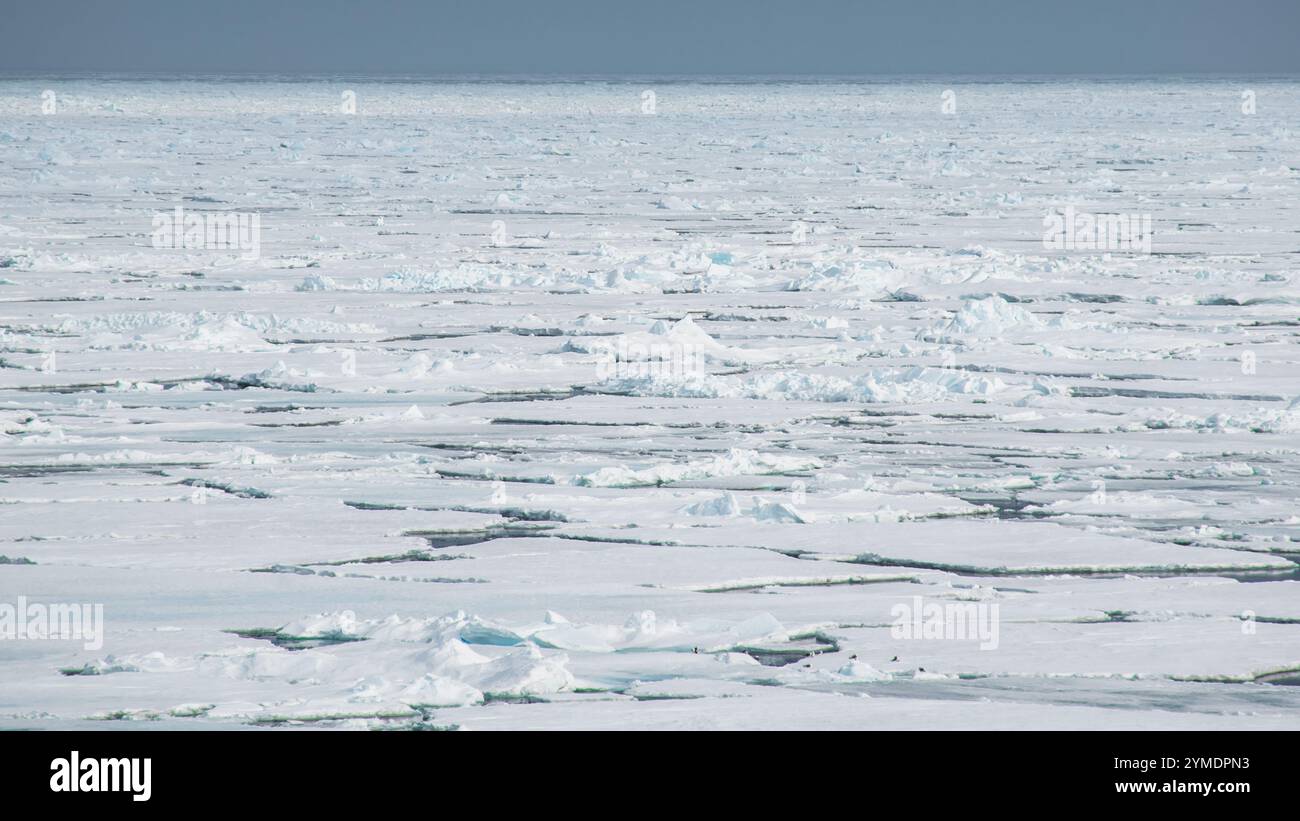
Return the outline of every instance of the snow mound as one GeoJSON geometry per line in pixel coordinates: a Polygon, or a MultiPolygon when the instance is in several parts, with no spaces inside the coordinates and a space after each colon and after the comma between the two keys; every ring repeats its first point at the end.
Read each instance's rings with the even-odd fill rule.
{"type": "Polygon", "coordinates": [[[682,512],[692,516],[721,516],[732,517],[740,515],[741,508],[734,494],[727,492],[714,499],[698,502],[684,507],[682,512]]]}
{"type": "Polygon", "coordinates": [[[906,275],[886,259],[828,265],[808,274],[787,281],[782,288],[788,291],[843,292],[877,296],[887,295],[901,286],[906,275]]]}
{"type": "Polygon", "coordinates": [[[574,477],[573,484],[586,487],[632,487],[656,485],[689,480],[742,475],[760,475],[807,471],[819,467],[822,462],[813,457],[766,454],[757,451],[733,448],[726,453],[703,460],[690,461],[683,464],[663,464],[637,469],[622,466],[602,468],[596,471],[574,477]]]}
{"type": "Polygon", "coordinates": [[[1159,409],[1137,412],[1139,420],[1137,427],[1157,430],[1174,429],[1195,430],[1216,433],[1254,433],[1287,434],[1300,432],[1300,409],[1264,409],[1243,413],[1217,413],[1204,416],[1191,415],[1167,409],[1159,409]]]}
{"type": "MultiPolygon", "coordinates": [[[[451,707],[483,703],[488,693],[521,696],[550,694],[572,689],[576,681],[567,668],[567,655],[543,650],[516,632],[459,612],[433,619],[391,617],[362,621],[351,610],[313,615],[284,625],[272,634],[279,639],[314,639],[327,643],[308,649],[286,649],[281,647],[233,648],[173,658],[157,652],[99,658],[75,672],[85,674],[190,672],[220,678],[308,688],[304,699],[292,699],[291,714],[324,717],[356,714],[359,704],[375,715],[394,714],[419,706],[451,707]]],[[[284,705],[222,705],[218,713],[255,718],[284,709],[284,705]]]]}
{"type": "Polygon", "coordinates": [[[723,652],[740,644],[761,641],[781,642],[789,639],[790,634],[776,618],[766,612],[737,622],[708,618],[688,623],[659,617],[654,611],[646,610],[631,614],[622,625],[572,623],[567,620],[541,625],[529,631],[530,638],[540,646],[574,651],[593,652],[615,652],[629,650],[670,650],[679,652],[696,650],[710,653],[723,652]]]}
{"type": "Polygon", "coordinates": [[[759,521],[765,521],[795,523],[806,523],[806,518],[792,506],[784,503],[767,501],[755,497],[750,507],[743,510],[733,493],[727,492],[716,498],[692,504],[682,508],[682,512],[691,516],[726,517],[749,516],[759,521]]]}
{"type": "Polygon", "coordinates": [[[924,337],[939,339],[966,336],[982,338],[995,338],[1004,336],[1011,331],[1028,329],[1035,330],[1042,329],[1046,324],[1024,308],[995,295],[981,299],[966,301],[950,320],[935,324],[924,337]]]}

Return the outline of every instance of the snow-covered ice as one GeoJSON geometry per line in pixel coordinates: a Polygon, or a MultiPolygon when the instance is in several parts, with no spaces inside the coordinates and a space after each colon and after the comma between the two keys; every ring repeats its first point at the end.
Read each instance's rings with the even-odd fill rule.
{"type": "Polygon", "coordinates": [[[159,726],[561,728],[1300,728],[1300,553],[1300,84],[1256,80],[1257,113],[1243,114],[1238,80],[961,82],[959,114],[943,114],[935,82],[655,83],[657,107],[642,111],[642,84],[608,81],[491,83],[12,78],[0,80],[0,727],[159,726]],[[1151,251],[1048,248],[1044,217],[1064,210],[1151,217],[1151,251]],[[18,603],[103,605],[103,643],[16,635],[18,603]],[[176,209],[201,219],[255,214],[256,248],[156,242],[176,209]],[[995,620],[996,637],[897,629],[933,610],[995,620]],[[47,87],[59,96],[57,113],[40,112],[47,87]],[[342,91],[355,92],[356,114],[339,111],[342,91]]]}

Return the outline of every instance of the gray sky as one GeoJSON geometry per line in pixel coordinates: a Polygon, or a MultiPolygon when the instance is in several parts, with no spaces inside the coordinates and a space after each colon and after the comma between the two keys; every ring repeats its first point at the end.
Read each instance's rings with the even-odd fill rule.
{"type": "Polygon", "coordinates": [[[1300,0],[893,0],[462,0],[201,0],[0,0],[0,70],[51,72],[100,71],[186,73],[223,72],[346,74],[371,73],[751,74],[1005,74],[1300,73],[1300,0]]]}

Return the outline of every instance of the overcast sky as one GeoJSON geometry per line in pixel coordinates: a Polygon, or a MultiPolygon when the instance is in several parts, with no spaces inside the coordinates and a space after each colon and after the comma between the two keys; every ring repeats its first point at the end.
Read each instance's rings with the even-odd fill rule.
{"type": "Polygon", "coordinates": [[[893,0],[462,0],[205,0],[0,0],[0,70],[52,72],[96,71],[186,73],[225,72],[336,74],[390,73],[625,74],[1009,74],[1300,73],[1300,0],[893,0]]]}

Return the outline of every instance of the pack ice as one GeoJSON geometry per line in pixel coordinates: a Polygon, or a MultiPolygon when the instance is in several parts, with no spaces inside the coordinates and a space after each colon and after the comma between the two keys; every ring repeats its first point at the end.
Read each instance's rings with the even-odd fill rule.
{"type": "Polygon", "coordinates": [[[393,82],[9,78],[0,82],[0,720],[5,728],[151,726],[423,728],[1300,728],[1300,545],[1300,134],[1300,84],[1257,80],[1247,114],[1241,80],[963,82],[952,114],[931,82],[393,82]],[[1045,242],[1044,226],[1065,211],[1150,217],[1149,248],[1045,242]],[[82,607],[103,606],[102,644],[89,639],[82,607]]]}

